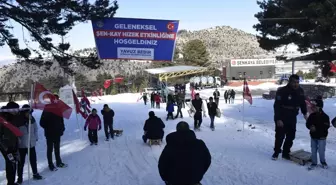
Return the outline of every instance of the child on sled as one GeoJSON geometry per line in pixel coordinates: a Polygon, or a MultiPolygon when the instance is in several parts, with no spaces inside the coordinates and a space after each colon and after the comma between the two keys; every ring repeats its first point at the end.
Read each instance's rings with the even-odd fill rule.
{"type": "Polygon", "coordinates": [[[323,105],[323,100],[319,98],[317,99],[312,101],[313,107],[312,106],[313,113],[309,115],[309,116],[306,123],[306,127],[310,130],[311,142],[311,153],[312,163],[308,169],[310,170],[316,168],[318,163],[317,158],[317,153],[319,153],[319,158],[323,169],[328,167],[325,158],[326,143],[326,139],[328,135],[328,130],[330,126],[330,120],[328,115],[324,113],[323,109],[322,111],[323,105]]]}
{"type": "Polygon", "coordinates": [[[101,120],[99,116],[97,115],[97,111],[96,109],[92,109],[92,113],[89,115],[87,119],[84,127],[84,131],[86,131],[88,126],[89,130],[88,131],[88,137],[91,144],[92,145],[97,145],[98,143],[98,138],[97,134],[98,130],[101,130],[101,120]]]}

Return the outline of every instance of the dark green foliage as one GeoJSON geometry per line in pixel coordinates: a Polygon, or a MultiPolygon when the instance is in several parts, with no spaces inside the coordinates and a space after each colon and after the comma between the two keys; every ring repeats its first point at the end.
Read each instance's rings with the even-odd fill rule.
{"type": "Polygon", "coordinates": [[[43,59],[45,53],[51,54],[56,61],[64,68],[66,73],[72,74],[72,71],[67,67],[74,62],[79,62],[91,68],[99,68],[97,54],[93,53],[88,56],[90,57],[80,57],[71,55],[66,52],[70,48],[70,44],[63,42],[57,45],[53,44],[52,36],[56,35],[63,38],[76,24],[107,17],[113,17],[118,9],[118,5],[116,1],[106,0],[97,0],[93,1],[85,0],[19,0],[15,1],[11,0],[2,0],[0,3],[0,46],[8,45],[12,53],[24,61],[38,65],[45,65],[43,59]],[[23,38],[28,48],[21,48],[19,45],[19,40],[12,33],[11,21],[17,23],[30,33],[30,38],[23,38]],[[38,43],[40,47],[40,51],[30,48],[27,40],[31,40],[38,43]],[[31,53],[36,53],[38,57],[33,58],[31,53]]]}
{"type": "Polygon", "coordinates": [[[65,85],[63,84],[67,84],[68,83],[67,79],[66,79],[62,76],[58,76],[56,77],[49,77],[41,79],[39,81],[40,84],[43,84],[44,87],[53,93],[57,93],[57,94],[59,93],[59,89],[65,85]]]}
{"type": "Polygon", "coordinates": [[[205,67],[207,66],[203,66],[209,61],[209,54],[205,45],[202,40],[196,39],[195,40],[191,40],[185,44],[185,45],[183,48],[183,60],[186,65],[190,65],[201,66],[205,67]]]}
{"type": "Polygon", "coordinates": [[[258,5],[263,10],[255,15],[255,16],[260,22],[253,27],[261,34],[258,36],[258,41],[261,47],[266,50],[272,50],[279,47],[293,43],[299,46],[299,52],[306,52],[310,49],[322,49],[320,50],[330,49],[330,47],[335,46],[336,36],[336,0],[258,0],[258,5]]]}

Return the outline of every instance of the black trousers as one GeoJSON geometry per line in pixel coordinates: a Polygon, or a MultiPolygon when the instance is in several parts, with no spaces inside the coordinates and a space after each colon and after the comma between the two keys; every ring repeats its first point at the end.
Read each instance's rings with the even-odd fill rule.
{"type": "Polygon", "coordinates": [[[13,155],[17,154],[17,152],[13,152],[15,151],[10,149],[5,150],[5,148],[1,147],[0,146],[0,150],[5,160],[5,166],[6,164],[5,170],[6,168],[6,173],[7,185],[15,185],[15,180],[17,164],[17,160],[12,161],[14,160],[8,158],[8,154],[11,153],[13,155]]]}
{"type": "Polygon", "coordinates": [[[182,106],[178,106],[177,109],[177,113],[176,118],[180,115],[182,119],[183,115],[181,110],[182,108],[182,106]]]}
{"type": "Polygon", "coordinates": [[[113,123],[104,123],[104,130],[106,138],[108,139],[111,138],[109,137],[114,138],[113,131],[113,123]]]}
{"type": "Polygon", "coordinates": [[[60,136],[53,136],[55,137],[46,138],[47,142],[47,153],[48,165],[50,166],[54,166],[53,161],[52,154],[54,150],[54,153],[56,161],[56,165],[58,165],[62,164],[62,161],[60,155],[60,136]]]}
{"type": "Polygon", "coordinates": [[[169,118],[174,119],[173,112],[168,112],[166,120],[170,119],[168,118],[171,117],[169,118]]]}
{"type": "Polygon", "coordinates": [[[296,130],[296,121],[291,121],[287,122],[283,121],[284,125],[284,127],[277,127],[275,124],[275,139],[274,152],[276,153],[280,153],[282,145],[283,145],[283,155],[288,155],[290,152],[291,147],[293,146],[293,142],[295,138],[296,130]]]}
{"type": "Polygon", "coordinates": [[[196,113],[194,115],[194,128],[199,128],[201,126],[202,122],[202,112],[198,111],[196,111],[196,113]]]}
{"type": "MultiPolygon", "coordinates": [[[[28,148],[20,148],[19,151],[20,157],[20,161],[18,163],[18,167],[17,172],[18,178],[20,178],[22,179],[24,164],[25,166],[25,160],[26,156],[28,153],[28,148]]],[[[32,169],[33,174],[37,174],[38,173],[37,168],[37,160],[35,147],[31,147],[33,148],[30,148],[30,157],[29,161],[32,169]]]]}
{"type": "Polygon", "coordinates": [[[96,130],[90,129],[88,131],[88,137],[90,142],[93,143],[98,143],[98,141],[97,130],[95,129],[96,130]]]}

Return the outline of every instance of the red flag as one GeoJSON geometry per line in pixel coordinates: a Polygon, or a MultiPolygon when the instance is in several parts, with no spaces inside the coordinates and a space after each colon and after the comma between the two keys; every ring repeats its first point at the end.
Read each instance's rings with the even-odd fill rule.
{"type": "Polygon", "coordinates": [[[49,91],[42,85],[38,83],[36,83],[34,89],[34,100],[32,108],[37,109],[43,110],[65,118],[68,119],[70,118],[72,112],[72,108],[70,107],[61,100],[58,99],[49,91]]]}
{"type": "Polygon", "coordinates": [[[112,80],[105,80],[104,85],[105,90],[106,89],[109,88],[112,82],[112,80]]]}
{"type": "Polygon", "coordinates": [[[331,62],[329,63],[331,70],[330,68],[330,72],[331,72],[335,73],[336,71],[336,65],[331,62]]]}
{"type": "Polygon", "coordinates": [[[85,94],[84,89],[81,89],[81,92],[82,98],[86,103],[89,108],[91,108],[89,99],[87,98],[85,94]]]}
{"type": "Polygon", "coordinates": [[[79,112],[83,118],[86,119],[87,117],[87,116],[80,108],[80,104],[78,99],[74,91],[72,90],[73,95],[73,99],[75,106],[77,115],[79,112]]]}
{"type": "Polygon", "coordinates": [[[248,86],[248,84],[246,80],[247,79],[244,79],[243,92],[243,101],[244,99],[247,100],[252,106],[252,96],[248,86]]]}
{"type": "Polygon", "coordinates": [[[1,124],[8,129],[17,137],[19,137],[23,135],[23,134],[17,127],[13,125],[9,122],[4,119],[5,118],[0,117],[0,124],[1,124]]]}
{"type": "Polygon", "coordinates": [[[195,91],[193,87],[191,90],[191,97],[193,101],[195,98],[195,91]]]}
{"type": "Polygon", "coordinates": [[[123,77],[118,77],[114,79],[114,82],[117,83],[122,83],[124,79],[123,77]]]}

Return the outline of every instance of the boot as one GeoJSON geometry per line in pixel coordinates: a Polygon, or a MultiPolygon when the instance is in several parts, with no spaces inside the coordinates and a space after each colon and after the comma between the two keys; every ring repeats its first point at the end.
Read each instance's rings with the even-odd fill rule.
{"type": "Polygon", "coordinates": [[[42,180],[43,178],[40,174],[36,173],[37,174],[33,174],[33,179],[36,180],[42,180]]]}

